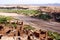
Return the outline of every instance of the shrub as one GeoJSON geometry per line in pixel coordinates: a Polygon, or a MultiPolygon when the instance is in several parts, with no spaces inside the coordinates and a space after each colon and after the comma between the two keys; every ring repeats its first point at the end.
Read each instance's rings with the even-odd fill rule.
{"type": "Polygon", "coordinates": [[[40,19],[47,20],[52,18],[50,15],[46,14],[40,14],[39,17],[40,19]]]}
{"type": "Polygon", "coordinates": [[[60,34],[59,34],[55,32],[48,31],[48,36],[49,36],[54,39],[57,40],[59,40],[60,38],[60,34]]]}
{"type": "Polygon", "coordinates": [[[0,23],[4,23],[7,22],[6,18],[4,16],[0,16],[0,23]]]}
{"type": "Polygon", "coordinates": [[[0,23],[5,23],[7,21],[6,18],[0,18],[0,23]]]}
{"type": "Polygon", "coordinates": [[[13,18],[12,17],[0,16],[0,23],[7,23],[7,20],[12,20],[13,18]]]}

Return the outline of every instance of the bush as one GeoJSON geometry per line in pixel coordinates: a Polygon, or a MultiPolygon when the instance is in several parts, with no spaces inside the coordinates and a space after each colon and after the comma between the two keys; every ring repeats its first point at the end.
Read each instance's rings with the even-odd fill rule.
{"type": "Polygon", "coordinates": [[[5,23],[7,21],[6,18],[0,18],[0,23],[5,23]]]}
{"type": "Polygon", "coordinates": [[[46,14],[40,14],[39,17],[40,19],[47,20],[52,18],[50,15],[46,14]]]}
{"type": "Polygon", "coordinates": [[[5,23],[7,21],[5,17],[4,16],[0,16],[0,23],[5,23]]]}
{"type": "Polygon", "coordinates": [[[60,38],[60,34],[59,34],[55,32],[48,31],[48,36],[49,36],[54,39],[57,40],[59,40],[60,38]]]}
{"type": "Polygon", "coordinates": [[[0,16],[0,23],[7,23],[7,20],[10,20],[14,18],[10,17],[0,16]]]}

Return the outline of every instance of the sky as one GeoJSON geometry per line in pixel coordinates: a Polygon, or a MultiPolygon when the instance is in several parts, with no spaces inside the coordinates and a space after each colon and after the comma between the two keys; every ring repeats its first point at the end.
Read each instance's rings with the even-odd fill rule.
{"type": "Polygon", "coordinates": [[[52,3],[50,4],[55,3],[60,3],[60,0],[0,0],[0,4],[45,4],[52,3]]]}

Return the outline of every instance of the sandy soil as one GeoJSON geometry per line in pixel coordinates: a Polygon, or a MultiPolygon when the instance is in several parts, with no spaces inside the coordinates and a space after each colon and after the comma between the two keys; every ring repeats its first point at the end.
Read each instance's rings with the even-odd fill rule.
{"type": "Polygon", "coordinates": [[[18,16],[18,14],[14,13],[0,13],[0,15],[9,16],[18,16]]]}

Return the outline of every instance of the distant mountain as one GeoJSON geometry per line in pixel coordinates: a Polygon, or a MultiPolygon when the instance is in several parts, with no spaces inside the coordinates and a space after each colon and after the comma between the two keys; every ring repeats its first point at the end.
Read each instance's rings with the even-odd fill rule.
{"type": "Polygon", "coordinates": [[[53,6],[60,6],[60,4],[56,3],[52,4],[46,4],[44,5],[53,6]]]}
{"type": "Polygon", "coordinates": [[[60,6],[60,3],[56,3],[52,4],[30,4],[28,5],[39,6],[60,6]]]}
{"type": "Polygon", "coordinates": [[[2,6],[6,5],[5,6],[13,5],[17,6],[18,5],[25,5],[25,6],[29,5],[30,7],[30,5],[35,6],[60,6],[60,3],[55,3],[51,4],[53,3],[47,3],[49,4],[0,4],[0,6],[3,5],[2,6]]]}

